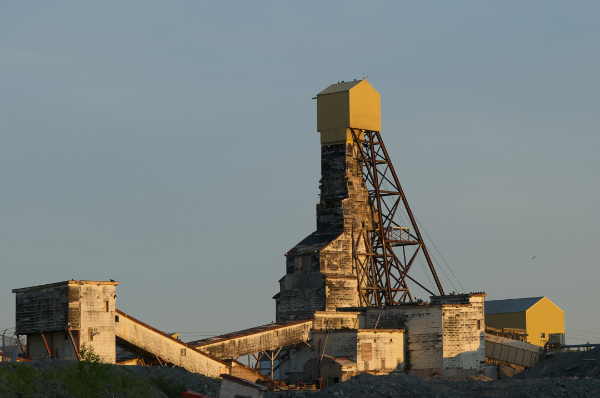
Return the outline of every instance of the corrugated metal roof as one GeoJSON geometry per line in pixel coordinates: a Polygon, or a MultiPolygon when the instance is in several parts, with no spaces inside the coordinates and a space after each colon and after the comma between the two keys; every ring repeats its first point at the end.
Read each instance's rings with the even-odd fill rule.
{"type": "Polygon", "coordinates": [[[363,80],[354,80],[356,81],[337,83],[339,84],[333,84],[328,87],[316,95],[321,95],[347,91],[349,90],[361,82],[363,80]]]}
{"type": "Polygon", "coordinates": [[[485,301],[485,314],[487,315],[492,314],[505,313],[524,312],[530,308],[544,297],[519,298],[515,299],[495,300],[485,301]]]}

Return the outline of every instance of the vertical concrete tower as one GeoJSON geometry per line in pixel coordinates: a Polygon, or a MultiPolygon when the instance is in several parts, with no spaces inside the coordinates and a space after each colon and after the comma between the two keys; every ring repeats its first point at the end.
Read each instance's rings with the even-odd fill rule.
{"type": "Polygon", "coordinates": [[[353,250],[360,254],[361,248],[354,238],[360,230],[372,228],[371,211],[368,194],[362,175],[363,168],[349,128],[380,131],[380,95],[366,80],[332,84],[317,95],[317,129],[320,133],[321,149],[321,163],[320,200],[316,207],[317,219],[317,230],[311,234],[286,253],[286,275],[280,279],[280,291],[274,298],[276,302],[276,318],[278,322],[295,319],[311,317],[315,311],[334,311],[339,307],[353,307],[359,305],[357,276],[353,256],[353,250]]]}

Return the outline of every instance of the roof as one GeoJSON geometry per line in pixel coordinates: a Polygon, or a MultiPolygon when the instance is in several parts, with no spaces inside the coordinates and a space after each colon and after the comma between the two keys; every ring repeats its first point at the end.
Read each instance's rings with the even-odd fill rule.
{"type": "Polygon", "coordinates": [[[304,239],[287,252],[285,256],[289,255],[298,254],[305,252],[314,252],[322,250],[324,248],[331,242],[341,235],[343,231],[342,232],[326,233],[319,233],[315,232],[311,234],[304,239]]]}
{"type": "Polygon", "coordinates": [[[238,377],[227,374],[220,374],[221,378],[235,382],[239,384],[247,386],[258,390],[265,391],[267,390],[267,387],[242,379],[238,377]]]}
{"type": "Polygon", "coordinates": [[[264,325],[226,334],[189,342],[186,344],[196,347],[219,343],[223,341],[246,336],[258,333],[266,332],[278,329],[301,324],[306,323],[311,323],[314,319],[305,319],[300,321],[294,320],[286,321],[264,325]]]}
{"type": "Polygon", "coordinates": [[[318,95],[330,94],[340,92],[348,91],[352,88],[364,80],[353,80],[355,81],[346,82],[342,82],[337,84],[333,84],[329,86],[324,90],[317,94],[318,95]]]}
{"type": "Polygon", "coordinates": [[[542,299],[544,296],[540,297],[520,298],[515,299],[495,300],[485,301],[485,315],[504,313],[509,313],[522,312],[526,311],[542,299]]]}
{"type": "Polygon", "coordinates": [[[357,363],[356,363],[352,361],[347,358],[338,358],[330,357],[330,359],[339,364],[342,366],[357,366],[357,363]]]}
{"type": "Polygon", "coordinates": [[[111,285],[115,286],[119,285],[119,282],[113,281],[102,281],[80,280],[75,280],[71,280],[65,281],[48,284],[15,289],[12,290],[13,293],[20,293],[33,290],[38,290],[68,285],[83,285],[87,284],[100,285],[111,285]]]}

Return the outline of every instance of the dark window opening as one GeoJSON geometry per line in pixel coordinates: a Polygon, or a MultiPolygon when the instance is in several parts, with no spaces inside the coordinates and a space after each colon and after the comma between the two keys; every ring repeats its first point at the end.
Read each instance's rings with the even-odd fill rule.
{"type": "Polygon", "coordinates": [[[119,321],[119,317],[117,314],[115,317],[115,322],[118,323],[119,321]]]}
{"type": "Polygon", "coordinates": [[[109,301],[107,300],[105,300],[105,312],[109,312],[109,301]]]}

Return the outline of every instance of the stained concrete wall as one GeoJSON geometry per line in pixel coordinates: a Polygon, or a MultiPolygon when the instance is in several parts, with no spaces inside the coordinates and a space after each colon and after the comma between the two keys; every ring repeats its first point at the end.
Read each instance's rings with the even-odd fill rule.
{"type": "Polygon", "coordinates": [[[383,308],[366,308],[365,319],[366,328],[397,329],[405,329],[407,333],[406,350],[405,355],[406,369],[420,375],[424,369],[432,374],[436,373],[441,374],[443,366],[443,344],[442,321],[442,311],[441,306],[409,306],[390,306],[383,308]]]}
{"type": "Polygon", "coordinates": [[[392,372],[401,372],[405,370],[405,335],[403,330],[373,330],[361,329],[357,330],[345,329],[337,330],[312,330],[312,339],[306,343],[289,350],[290,359],[286,365],[282,366],[282,374],[288,374],[290,383],[295,383],[298,378],[311,377],[317,368],[317,358],[322,357],[345,358],[357,364],[356,372],[366,371],[377,374],[386,374],[392,372]]]}
{"type": "Polygon", "coordinates": [[[484,312],[484,297],[475,296],[470,298],[470,304],[442,304],[443,355],[444,376],[454,376],[461,377],[481,372],[485,364],[485,335],[484,312]]]}
{"type": "Polygon", "coordinates": [[[84,284],[80,286],[79,296],[80,316],[80,329],[81,347],[93,347],[95,353],[99,355],[104,363],[116,363],[115,319],[115,305],[116,297],[114,285],[84,284]]]}

